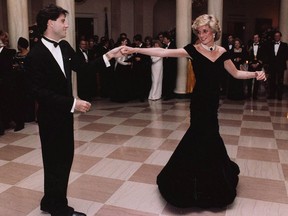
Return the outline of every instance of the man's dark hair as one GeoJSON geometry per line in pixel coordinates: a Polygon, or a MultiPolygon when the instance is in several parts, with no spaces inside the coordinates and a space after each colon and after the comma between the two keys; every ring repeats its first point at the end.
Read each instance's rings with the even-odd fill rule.
{"type": "Polygon", "coordinates": [[[168,40],[172,41],[172,37],[171,33],[167,32],[163,32],[162,36],[163,34],[163,38],[167,38],[168,40]]]}
{"type": "Polygon", "coordinates": [[[39,30],[40,34],[42,34],[46,31],[47,27],[48,20],[57,20],[58,17],[62,14],[66,15],[69,12],[61,7],[57,6],[54,4],[50,4],[38,12],[36,19],[37,25],[37,26],[39,30]]]}
{"type": "Polygon", "coordinates": [[[137,34],[132,38],[136,41],[138,41],[142,42],[142,35],[141,34],[137,34]]]}
{"type": "Polygon", "coordinates": [[[282,33],[278,30],[277,29],[274,33],[274,37],[275,35],[275,34],[279,33],[282,38],[282,33]]]}

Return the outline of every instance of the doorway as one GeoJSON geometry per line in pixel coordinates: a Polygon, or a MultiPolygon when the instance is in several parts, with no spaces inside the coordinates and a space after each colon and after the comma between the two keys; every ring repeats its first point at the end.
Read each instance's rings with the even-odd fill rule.
{"type": "Polygon", "coordinates": [[[84,38],[88,39],[94,35],[94,27],[93,18],[76,18],[75,22],[76,38],[77,43],[80,41],[78,40],[82,37],[86,37],[84,38]]]}

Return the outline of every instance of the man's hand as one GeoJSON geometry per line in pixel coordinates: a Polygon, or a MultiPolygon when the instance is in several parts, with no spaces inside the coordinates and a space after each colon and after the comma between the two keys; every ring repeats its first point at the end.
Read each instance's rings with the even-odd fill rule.
{"type": "Polygon", "coordinates": [[[91,103],[88,102],[80,99],[76,99],[75,109],[78,111],[85,113],[85,112],[89,111],[91,107],[91,103]]]}

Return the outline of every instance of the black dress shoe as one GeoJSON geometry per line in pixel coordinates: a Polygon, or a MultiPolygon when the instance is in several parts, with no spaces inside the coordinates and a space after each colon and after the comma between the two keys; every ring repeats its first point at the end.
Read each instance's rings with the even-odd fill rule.
{"type": "Polygon", "coordinates": [[[85,216],[87,215],[81,212],[74,211],[71,216],[85,216]]]}
{"type": "Polygon", "coordinates": [[[24,129],[24,124],[22,125],[23,124],[19,125],[16,125],[16,127],[14,129],[15,132],[19,131],[23,129],[24,129]]]}
{"type": "Polygon", "coordinates": [[[64,211],[58,212],[60,211],[54,212],[50,210],[44,206],[40,206],[42,207],[40,209],[44,212],[50,213],[51,215],[52,216],[86,216],[86,214],[81,212],[73,211],[75,210],[71,207],[69,205],[65,211],[65,213],[62,212],[64,211]]]}

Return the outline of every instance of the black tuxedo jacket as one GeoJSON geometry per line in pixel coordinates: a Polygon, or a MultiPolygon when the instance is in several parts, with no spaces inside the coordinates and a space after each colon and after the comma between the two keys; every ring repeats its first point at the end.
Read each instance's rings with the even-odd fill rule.
{"type": "Polygon", "coordinates": [[[72,93],[72,87],[71,74],[72,70],[76,72],[83,72],[85,67],[101,67],[105,68],[105,64],[102,57],[97,59],[89,64],[84,63],[76,54],[76,53],[67,41],[61,41],[59,46],[61,47],[66,78],[60,67],[49,50],[40,40],[29,53],[27,57],[26,65],[32,81],[32,92],[39,105],[39,115],[38,117],[39,127],[43,119],[46,126],[57,125],[61,125],[67,118],[71,118],[72,114],[71,111],[74,100],[72,93]]]}
{"type": "Polygon", "coordinates": [[[288,58],[288,47],[287,43],[281,42],[279,46],[279,48],[276,56],[275,57],[274,47],[274,43],[271,43],[268,48],[268,57],[269,55],[268,61],[269,67],[275,69],[284,71],[287,67],[286,62],[288,58]]]}
{"type": "MultiPolygon", "coordinates": [[[[172,77],[171,76],[171,74],[175,74],[173,76],[173,80],[175,83],[176,76],[175,78],[177,71],[177,58],[173,57],[167,57],[163,58],[163,64],[164,76],[172,77]]],[[[176,49],[176,45],[172,40],[169,45],[169,46],[165,48],[167,49],[176,49]]]]}
{"type": "Polygon", "coordinates": [[[8,92],[11,87],[13,83],[12,82],[13,62],[14,57],[16,53],[16,50],[12,49],[8,49],[4,47],[3,48],[0,54],[0,99],[3,106],[6,102],[4,102],[3,98],[9,99],[10,96],[8,92]]]}
{"type": "Polygon", "coordinates": [[[253,43],[248,49],[248,64],[249,68],[248,69],[249,71],[253,71],[262,70],[263,63],[265,60],[265,48],[263,44],[259,42],[257,54],[258,55],[254,56],[253,43]],[[256,63],[260,64],[256,67],[258,68],[252,68],[251,64],[258,64],[256,63]]]}
{"type": "Polygon", "coordinates": [[[14,49],[9,49],[5,47],[4,46],[0,54],[0,79],[2,79],[2,80],[7,78],[11,72],[13,68],[13,60],[16,54],[16,50],[14,49]]]}
{"type": "MultiPolygon", "coordinates": [[[[151,67],[152,61],[150,56],[139,53],[134,53],[130,59],[131,62],[132,60],[132,68],[137,72],[143,73],[146,74],[150,74],[151,72],[151,67]],[[136,58],[140,58],[140,61],[136,61],[136,58]]],[[[143,42],[141,47],[138,48],[146,48],[146,46],[143,42]]]]}

